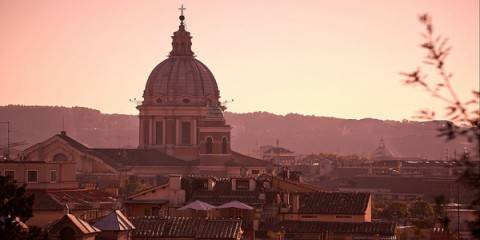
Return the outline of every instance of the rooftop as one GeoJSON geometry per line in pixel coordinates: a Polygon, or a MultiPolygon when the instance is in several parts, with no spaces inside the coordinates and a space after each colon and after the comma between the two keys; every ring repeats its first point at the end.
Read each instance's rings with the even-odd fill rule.
{"type": "Polygon", "coordinates": [[[242,233],[241,224],[241,220],[237,219],[199,219],[178,217],[172,218],[167,218],[155,216],[145,216],[141,217],[134,217],[130,219],[136,228],[133,232],[133,238],[137,239],[168,238],[166,237],[175,238],[184,238],[207,239],[237,239],[242,233]]]}
{"type": "Polygon", "coordinates": [[[110,194],[103,191],[98,190],[94,189],[77,189],[73,190],[28,190],[26,194],[34,194],[35,198],[33,209],[36,210],[63,210],[65,205],[68,204],[69,208],[74,210],[79,209],[111,208],[116,200],[116,198],[110,194]]]}
{"type": "Polygon", "coordinates": [[[287,233],[315,233],[328,232],[339,233],[362,234],[378,234],[382,236],[390,236],[395,235],[396,226],[394,223],[384,222],[366,222],[358,223],[336,222],[305,221],[284,221],[279,223],[277,227],[281,228],[287,233]]]}
{"type": "Polygon", "coordinates": [[[370,195],[369,193],[363,193],[331,192],[312,192],[310,193],[304,193],[300,194],[300,204],[299,211],[300,213],[323,214],[364,214],[368,206],[370,195]]]}

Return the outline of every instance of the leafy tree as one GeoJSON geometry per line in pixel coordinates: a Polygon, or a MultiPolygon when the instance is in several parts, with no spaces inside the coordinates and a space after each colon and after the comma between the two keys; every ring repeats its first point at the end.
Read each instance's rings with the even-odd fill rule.
{"type": "Polygon", "coordinates": [[[420,229],[429,228],[433,226],[434,222],[434,211],[432,207],[428,202],[422,200],[418,200],[414,202],[410,205],[409,212],[409,216],[411,217],[411,221],[413,225],[420,229]]]}
{"type": "Polygon", "coordinates": [[[448,232],[450,220],[447,216],[444,210],[444,205],[445,207],[446,201],[445,196],[441,195],[436,197],[435,198],[435,204],[433,208],[436,221],[440,223],[444,229],[446,229],[448,232]]]}
{"type": "MultiPolygon", "coordinates": [[[[413,71],[408,73],[401,73],[406,77],[405,82],[407,85],[419,86],[436,98],[444,102],[446,111],[445,116],[448,120],[439,130],[439,136],[444,137],[449,141],[458,137],[463,137],[473,144],[473,156],[469,153],[465,153],[461,160],[456,163],[465,169],[458,180],[469,187],[474,192],[474,198],[471,204],[472,209],[476,210],[476,219],[470,223],[471,232],[474,237],[480,238],[480,161],[478,161],[480,153],[480,91],[477,89],[472,91],[472,95],[466,100],[462,99],[455,90],[452,84],[453,74],[446,70],[445,63],[451,49],[448,45],[448,39],[439,35],[434,34],[434,30],[431,16],[425,13],[419,17],[420,22],[425,28],[425,33],[422,34],[424,41],[421,46],[427,53],[423,63],[428,66],[438,73],[438,81],[432,82],[427,80],[427,76],[420,67],[413,71]],[[473,162],[472,159],[478,159],[473,162]]],[[[436,118],[436,112],[428,110],[421,110],[420,118],[432,120],[436,118]]]]}
{"type": "Polygon", "coordinates": [[[26,193],[25,185],[19,186],[17,184],[11,177],[0,176],[0,235],[2,240],[19,240],[24,239],[28,240],[43,239],[48,239],[47,234],[40,229],[33,227],[29,227],[26,229],[23,223],[32,217],[32,208],[34,201],[34,195],[27,196],[26,193]]]}
{"type": "Polygon", "coordinates": [[[392,202],[386,207],[382,213],[383,217],[387,219],[392,220],[399,222],[404,222],[405,220],[408,216],[408,207],[406,203],[404,202],[392,202]]]}
{"type": "Polygon", "coordinates": [[[415,218],[422,219],[429,219],[433,217],[434,215],[434,211],[432,207],[428,202],[422,200],[418,200],[414,202],[413,202],[410,207],[409,210],[410,216],[415,218]]]}

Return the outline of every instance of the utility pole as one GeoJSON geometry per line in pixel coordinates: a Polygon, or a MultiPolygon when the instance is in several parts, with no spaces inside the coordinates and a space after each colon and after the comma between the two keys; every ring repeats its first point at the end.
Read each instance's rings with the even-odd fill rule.
{"type": "Polygon", "coordinates": [[[460,239],[460,186],[457,182],[457,239],[460,239]]]}
{"type": "Polygon", "coordinates": [[[4,122],[0,122],[2,124],[6,124],[7,126],[7,150],[5,154],[4,154],[6,159],[4,160],[8,160],[10,156],[10,121],[6,121],[4,122]]]}

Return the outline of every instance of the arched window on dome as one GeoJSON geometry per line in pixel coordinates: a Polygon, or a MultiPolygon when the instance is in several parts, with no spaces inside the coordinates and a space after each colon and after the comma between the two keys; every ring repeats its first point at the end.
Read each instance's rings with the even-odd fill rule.
{"type": "Polygon", "coordinates": [[[206,153],[208,154],[212,154],[213,152],[213,141],[212,137],[207,137],[206,142],[206,153]]]}
{"type": "Polygon", "coordinates": [[[222,140],[222,152],[223,154],[227,154],[228,152],[228,142],[227,137],[224,137],[222,140]]]}

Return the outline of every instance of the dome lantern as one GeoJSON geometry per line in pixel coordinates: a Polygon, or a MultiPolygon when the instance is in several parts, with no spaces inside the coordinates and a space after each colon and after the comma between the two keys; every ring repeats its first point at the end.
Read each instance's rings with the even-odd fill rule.
{"type": "Polygon", "coordinates": [[[206,65],[196,59],[191,47],[192,44],[190,32],[186,31],[184,22],[185,18],[182,12],[186,9],[182,5],[179,9],[181,12],[179,29],[172,35],[172,48],[167,59],[158,64],[152,71],[147,81],[143,96],[144,100],[142,105],[161,105],[190,106],[194,105],[199,106],[220,106],[219,100],[220,96],[216,80],[211,72],[206,65]]]}

